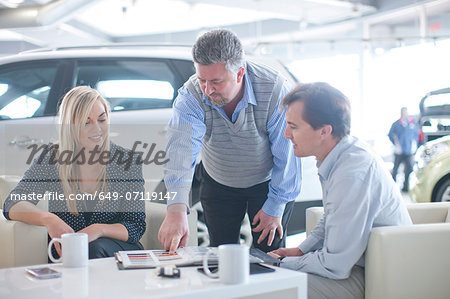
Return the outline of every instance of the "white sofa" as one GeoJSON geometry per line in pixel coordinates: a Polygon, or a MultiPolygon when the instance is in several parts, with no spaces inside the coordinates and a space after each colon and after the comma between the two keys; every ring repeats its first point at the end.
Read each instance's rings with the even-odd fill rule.
{"type": "Polygon", "coordinates": [[[12,189],[17,185],[21,178],[17,176],[1,175],[0,176],[0,205],[1,203],[0,209],[1,207],[2,209],[4,200],[6,199],[12,189]]]}
{"type": "MultiPolygon", "coordinates": [[[[6,220],[3,215],[2,210],[0,210],[0,240],[2,240],[0,246],[0,268],[31,265],[47,263],[47,231],[45,227],[30,225],[21,222],[6,220]]],[[[158,249],[162,248],[158,241],[157,235],[161,224],[164,219],[166,211],[166,205],[158,203],[146,202],[146,219],[147,229],[140,241],[145,249],[158,249]]],[[[0,203],[3,208],[3,202],[9,193],[17,184],[20,178],[11,176],[0,176],[0,203]]],[[[192,208],[188,219],[190,234],[188,241],[189,246],[197,245],[197,212],[192,208]]],[[[42,209],[46,209],[45,200],[37,205],[42,209]]]]}
{"type": "MultiPolygon", "coordinates": [[[[445,203],[420,203],[408,204],[408,210],[414,225],[407,227],[380,227],[372,230],[366,252],[365,283],[365,299],[399,299],[403,298],[414,299],[433,299],[450,298],[450,202],[445,203]]],[[[307,235],[311,231],[323,215],[323,207],[313,207],[306,210],[306,221],[307,235]]]]}

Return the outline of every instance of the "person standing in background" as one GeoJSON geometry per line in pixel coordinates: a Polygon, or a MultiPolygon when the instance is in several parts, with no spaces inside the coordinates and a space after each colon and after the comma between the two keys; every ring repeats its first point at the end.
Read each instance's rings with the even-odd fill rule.
{"type": "Polygon", "coordinates": [[[388,134],[389,138],[395,147],[394,154],[394,165],[392,173],[393,178],[396,180],[398,169],[402,162],[404,166],[404,177],[405,177],[402,190],[404,192],[408,192],[409,176],[413,169],[414,161],[414,155],[417,149],[419,134],[419,129],[417,124],[413,117],[409,116],[406,107],[401,107],[401,118],[395,121],[392,125],[388,134]]]}

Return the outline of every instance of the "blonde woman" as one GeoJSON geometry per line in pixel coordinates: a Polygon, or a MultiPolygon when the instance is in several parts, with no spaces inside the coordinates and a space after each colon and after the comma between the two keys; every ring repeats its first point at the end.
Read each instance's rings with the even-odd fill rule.
{"type": "MultiPolygon", "coordinates": [[[[84,85],[72,89],[63,97],[59,110],[60,127],[58,143],[47,145],[33,163],[17,186],[8,197],[4,204],[4,214],[7,219],[21,221],[29,224],[46,226],[50,238],[60,237],[63,233],[83,232],[88,234],[89,242],[89,258],[97,258],[113,256],[114,252],[121,250],[137,250],[143,248],[139,241],[145,230],[145,210],[143,201],[130,198],[126,195],[144,191],[142,172],[142,166],[137,155],[109,141],[109,105],[97,91],[84,85]],[[42,211],[35,206],[39,200],[37,195],[48,192],[49,212],[42,211]],[[26,196],[34,193],[36,196],[26,196]]],[[[61,250],[59,245],[55,250],[60,256],[61,250]]]]}

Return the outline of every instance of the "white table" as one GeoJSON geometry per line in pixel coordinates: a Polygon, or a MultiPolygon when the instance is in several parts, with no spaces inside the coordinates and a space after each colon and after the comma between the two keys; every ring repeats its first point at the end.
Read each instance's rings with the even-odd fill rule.
{"type": "Polygon", "coordinates": [[[0,298],[120,298],[124,299],[139,298],[181,298],[185,299],[192,298],[215,298],[213,299],[246,297],[253,298],[299,298],[306,299],[306,274],[299,272],[284,269],[276,268],[276,272],[250,275],[250,283],[243,285],[222,285],[218,280],[209,278],[197,271],[195,267],[187,267],[181,268],[181,279],[174,279],[157,277],[154,273],[154,269],[124,270],[118,270],[113,257],[104,259],[90,260],[88,267],[75,269],[65,268],[60,264],[54,264],[49,266],[62,273],[62,278],[40,280],[33,278],[25,272],[25,267],[0,269],[0,298]]]}

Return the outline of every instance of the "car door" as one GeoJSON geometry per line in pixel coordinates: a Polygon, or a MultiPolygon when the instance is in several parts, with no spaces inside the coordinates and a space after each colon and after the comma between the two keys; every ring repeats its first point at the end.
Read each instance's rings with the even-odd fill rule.
{"type": "Polygon", "coordinates": [[[28,169],[33,159],[33,147],[38,147],[49,142],[56,140],[56,129],[55,125],[56,105],[57,101],[70,86],[70,80],[66,75],[71,66],[67,62],[60,60],[44,60],[38,61],[12,63],[0,66],[0,138],[1,142],[0,149],[0,175],[15,175],[22,176],[25,170],[28,169]]]}

